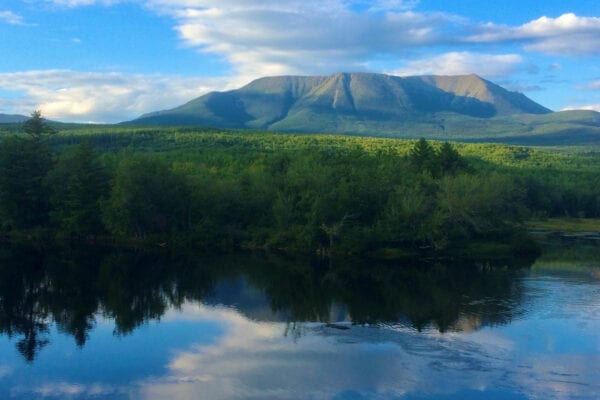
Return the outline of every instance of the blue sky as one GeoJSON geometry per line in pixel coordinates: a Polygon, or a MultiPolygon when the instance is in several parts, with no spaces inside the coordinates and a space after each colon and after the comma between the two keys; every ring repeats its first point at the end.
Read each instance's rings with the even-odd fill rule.
{"type": "Polygon", "coordinates": [[[0,113],[29,113],[38,107],[47,117],[67,121],[90,122],[117,122],[133,118],[143,113],[176,106],[212,90],[234,89],[260,76],[291,74],[309,75],[359,71],[381,72],[399,75],[436,74],[449,75],[475,73],[513,90],[518,90],[551,109],[583,108],[600,110],[600,0],[499,0],[493,1],[471,0],[318,0],[291,1],[279,0],[0,0],[0,113]]]}

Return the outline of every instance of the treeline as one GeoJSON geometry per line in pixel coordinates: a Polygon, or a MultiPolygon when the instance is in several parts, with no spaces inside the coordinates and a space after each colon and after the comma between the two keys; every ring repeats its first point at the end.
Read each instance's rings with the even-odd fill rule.
{"type": "MultiPolygon", "coordinates": [[[[177,163],[184,159],[197,164],[218,163],[236,163],[231,157],[248,161],[242,168],[247,168],[252,159],[265,153],[278,152],[310,151],[360,149],[370,153],[383,153],[407,156],[414,145],[415,141],[338,135],[294,135],[245,131],[241,132],[191,128],[173,128],[88,127],[64,130],[51,138],[52,147],[59,148],[89,140],[93,147],[103,152],[117,152],[128,147],[144,152],[167,154],[171,163],[177,163]]],[[[454,146],[479,174],[494,172],[513,176],[527,192],[526,204],[535,217],[577,217],[588,218],[600,216],[599,196],[600,178],[600,147],[547,149],[493,144],[475,144],[455,143],[454,146]]]]}
{"type": "MultiPolygon", "coordinates": [[[[65,238],[111,237],[117,240],[211,249],[262,248],[294,252],[357,254],[380,252],[391,255],[392,249],[445,250],[471,243],[500,242],[515,251],[529,251],[521,225],[522,219],[537,215],[600,216],[599,175],[583,175],[563,181],[560,172],[508,169],[474,158],[461,156],[454,146],[447,143],[435,146],[424,140],[413,143],[407,153],[401,155],[393,149],[373,149],[350,145],[336,147],[292,146],[274,149],[260,144],[260,135],[253,134],[253,146],[200,146],[161,152],[141,152],[128,149],[115,153],[96,153],[88,141],[53,151],[45,134],[31,134],[26,137],[9,137],[0,142],[0,212],[2,232],[12,235],[41,231],[65,238]]],[[[204,143],[208,139],[196,133],[204,143]]]]}
{"type": "Polygon", "coordinates": [[[0,244],[0,335],[7,335],[27,361],[33,361],[52,339],[51,333],[53,324],[64,335],[72,337],[78,346],[83,347],[97,326],[99,319],[112,321],[115,335],[127,335],[142,325],[161,318],[170,308],[180,308],[187,303],[239,305],[251,289],[254,301],[236,309],[253,319],[265,315],[269,321],[277,320],[288,323],[291,331],[305,321],[336,322],[334,315],[341,305],[345,315],[355,324],[409,322],[416,330],[431,327],[443,331],[465,328],[476,329],[489,325],[504,324],[512,319],[517,305],[522,301],[523,292],[517,268],[489,268],[462,260],[457,264],[430,264],[413,260],[397,265],[370,263],[367,268],[362,262],[334,262],[325,269],[307,261],[294,261],[273,256],[240,254],[202,258],[179,251],[175,254],[137,251],[91,246],[43,247],[0,244]],[[244,283],[219,294],[220,283],[237,278],[244,283]],[[465,315],[476,315],[482,318],[464,319],[465,315]]]}

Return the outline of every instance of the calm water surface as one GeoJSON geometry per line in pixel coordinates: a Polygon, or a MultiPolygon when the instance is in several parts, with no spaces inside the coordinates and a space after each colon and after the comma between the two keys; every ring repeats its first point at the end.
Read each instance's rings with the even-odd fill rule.
{"type": "Polygon", "coordinates": [[[346,262],[318,264],[249,255],[206,258],[79,248],[44,251],[21,247],[0,246],[0,398],[5,399],[531,399],[600,399],[600,246],[592,244],[550,246],[542,258],[535,261],[499,261],[409,262],[381,265],[346,262]]]}

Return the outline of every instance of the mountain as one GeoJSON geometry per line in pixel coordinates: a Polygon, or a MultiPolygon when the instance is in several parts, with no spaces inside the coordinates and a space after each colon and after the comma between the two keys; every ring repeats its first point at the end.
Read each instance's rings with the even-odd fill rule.
{"type": "Polygon", "coordinates": [[[4,114],[0,113],[0,123],[18,123],[26,121],[29,117],[22,115],[14,115],[4,114]]]}
{"type": "Polygon", "coordinates": [[[195,125],[219,128],[254,129],[288,132],[322,132],[401,137],[419,137],[463,139],[544,134],[568,134],[569,129],[580,128],[593,135],[600,134],[599,114],[591,111],[586,114],[568,113],[556,113],[536,103],[520,93],[509,91],[476,75],[452,76],[425,76],[403,77],[369,73],[341,73],[330,76],[307,77],[289,76],[260,78],[239,89],[225,92],[212,92],[173,109],[149,113],[127,123],[138,125],[195,125]]]}

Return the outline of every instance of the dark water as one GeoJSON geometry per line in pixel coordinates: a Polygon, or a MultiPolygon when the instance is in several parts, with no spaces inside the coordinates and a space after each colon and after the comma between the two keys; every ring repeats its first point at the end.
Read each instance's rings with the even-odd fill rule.
{"type": "Polygon", "coordinates": [[[249,255],[206,258],[190,256],[78,248],[43,250],[12,246],[0,246],[0,398],[47,399],[537,399],[600,399],[600,254],[598,245],[553,245],[539,260],[405,262],[387,265],[363,264],[355,262],[315,263],[249,255]]]}

